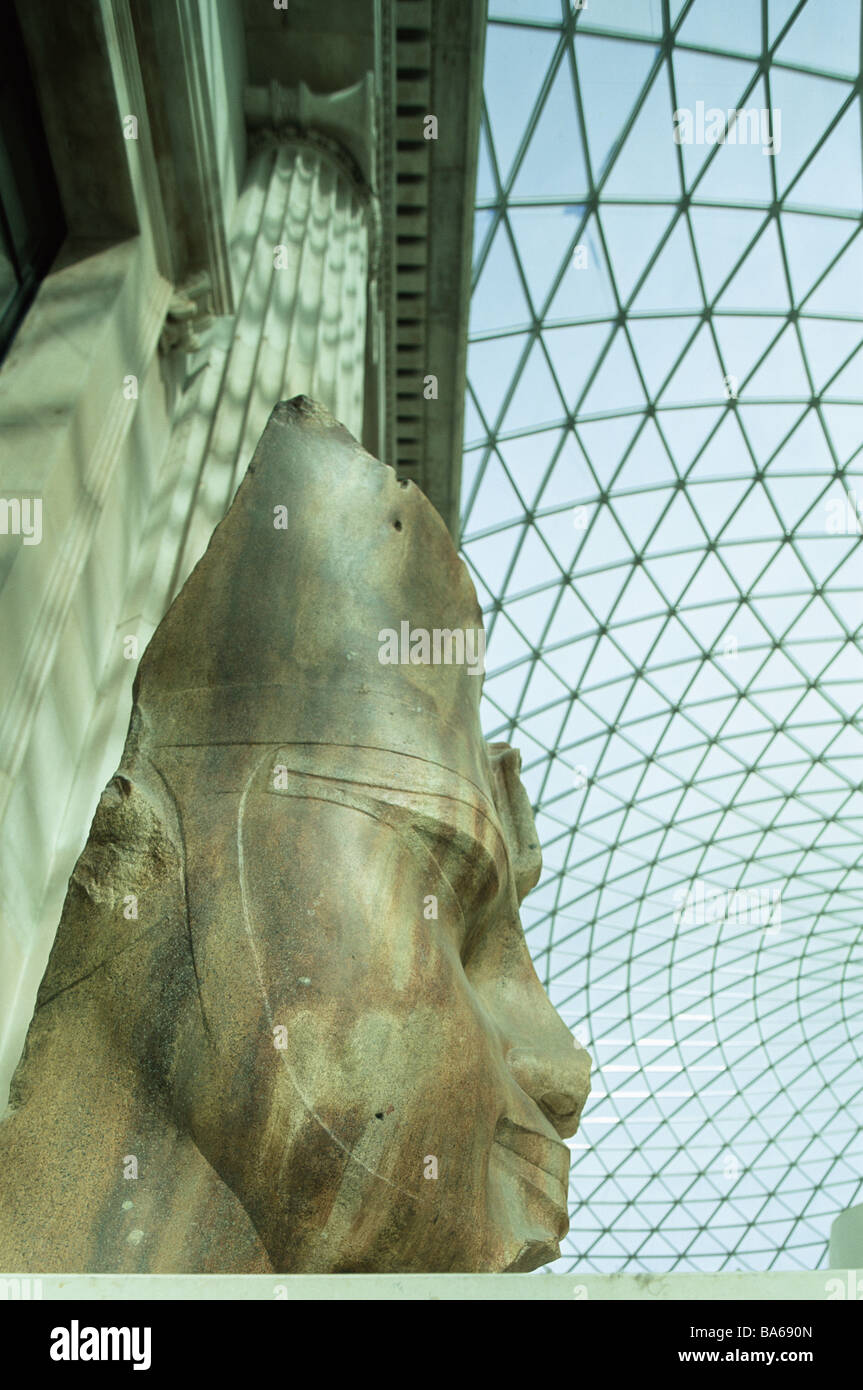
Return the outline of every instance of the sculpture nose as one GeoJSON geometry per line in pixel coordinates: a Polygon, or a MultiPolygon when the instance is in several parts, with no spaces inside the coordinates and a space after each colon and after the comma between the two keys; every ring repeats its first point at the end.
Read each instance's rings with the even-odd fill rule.
{"type": "Polygon", "coordinates": [[[590,1057],[584,1049],[576,1044],[572,1046],[561,1045],[550,1051],[527,1048],[513,1048],[507,1055],[507,1063],[517,1083],[537,1104],[563,1139],[571,1137],[577,1130],[580,1117],[590,1089],[590,1057]]]}

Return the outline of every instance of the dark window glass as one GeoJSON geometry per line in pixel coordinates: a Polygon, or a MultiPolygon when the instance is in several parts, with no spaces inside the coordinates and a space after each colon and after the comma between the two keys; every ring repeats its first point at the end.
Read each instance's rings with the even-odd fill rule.
{"type": "Polygon", "coordinates": [[[8,7],[0,49],[0,360],[5,353],[40,283],[61,243],[65,232],[61,206],[24,45],[14,12],[8,7]]]}

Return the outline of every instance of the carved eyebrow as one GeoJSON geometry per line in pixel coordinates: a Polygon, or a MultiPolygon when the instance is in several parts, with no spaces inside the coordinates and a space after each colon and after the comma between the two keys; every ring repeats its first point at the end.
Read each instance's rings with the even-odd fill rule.
{"type": "MultiPolygon", "coordinates": [[[[264,978],[260,956],[253,928],[246,875],[243,839],[243,822],[246,801],[255,776],[262,764],[270,755],[269,750],[251,769],[241,796],[236,819],[236,836],[240,893],[243,923],[252,957],[267,1019],[272,1030],[274,1017],[264,978]]],[[[350,1161],[355,1163],[379,1181],[399,1192],[414,1202],[418,1194],[393,1182],[362,1161],[329,1127],[306,1096],[284,1052],[278,1054],[291,1086],[307,1112],[328,1136],[347,1156],[350,1161]]]]}

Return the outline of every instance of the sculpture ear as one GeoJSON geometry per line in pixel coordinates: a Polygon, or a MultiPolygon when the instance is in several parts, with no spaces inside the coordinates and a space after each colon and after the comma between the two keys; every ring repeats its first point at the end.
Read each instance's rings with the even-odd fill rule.
{"type": "Polygon", "coordinates": [[[521,753],[506,743],[487,743],[494,801],[511,857],[519,904],[538,881],[541,872],[542,858],[532,808],[526,791],[520,779],[521,753]]]}
{"type": "Polygon", "coordinates": [[[60,924],[37,998],[37,1010],[77,983],[126,955],[135,942],[153,932],[160,922],[172,917],[182,925],[185,916],[181,838],[175,810],[152,777],[147,782],[123,768],[110,780],[97,805],[86,844],[71,875],[60,924]]]}

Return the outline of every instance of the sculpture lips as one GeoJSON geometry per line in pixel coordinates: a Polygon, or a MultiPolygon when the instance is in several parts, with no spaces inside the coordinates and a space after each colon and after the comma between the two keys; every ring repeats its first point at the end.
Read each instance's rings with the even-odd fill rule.
{"type": "Polygon", "coordinates": [[[518,1157],[532,1164],[559,1182],[566,1193],[569,1173],[570,1156],[567,1146],[560,1142],[518,1125],[507,1117],[502,1117],[497,1124],[494,1136],[495,1142],[515,1153],[518,1157]]]}

